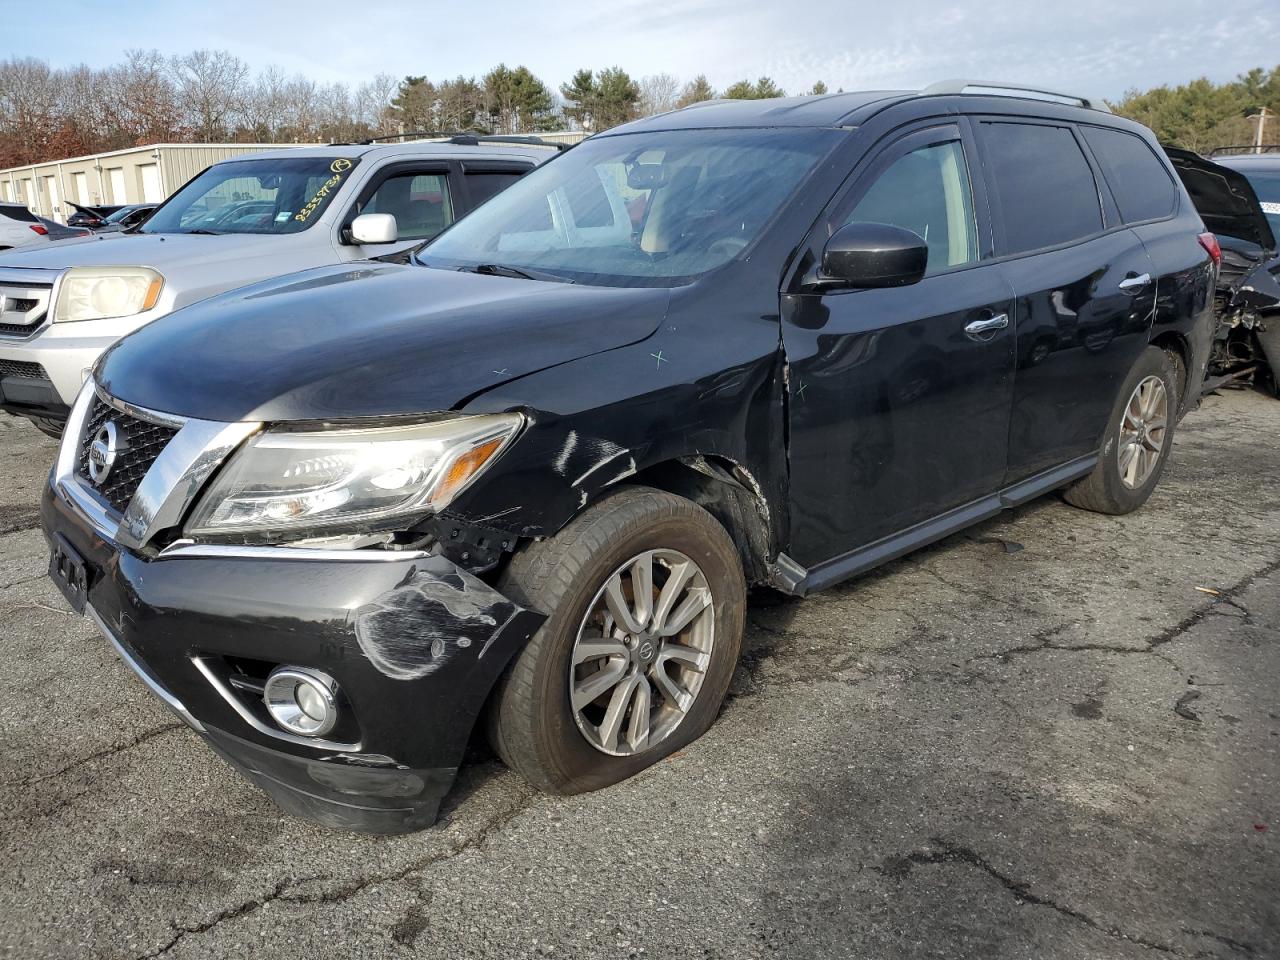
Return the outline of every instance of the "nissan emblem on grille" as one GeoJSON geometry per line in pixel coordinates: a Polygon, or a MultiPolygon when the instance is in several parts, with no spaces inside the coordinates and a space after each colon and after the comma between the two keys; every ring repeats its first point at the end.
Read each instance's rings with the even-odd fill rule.
{"type": "Polygon", "coordinates": [[[97,485],[101,485],[106,479],[118,455],[128,449],[127,439],[113,420],[103,425],[96,434],[90,445],[88,461],[88,471],[90,479],[97,485]]]}

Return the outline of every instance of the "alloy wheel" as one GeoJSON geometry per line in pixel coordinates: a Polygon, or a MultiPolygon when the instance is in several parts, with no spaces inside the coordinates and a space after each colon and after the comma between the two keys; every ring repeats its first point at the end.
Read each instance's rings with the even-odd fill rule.
{"type": "Polygon", "coordinates": [[[587,741],[599,751],[616,756],[630,756],[647,750],[671,736],[694,705],[710,665],[715,635],[714,601],[706,576],[693,560],[676,550],[660,549],[643,552],[617,568],[596,594],[579,629],[569,664],[569,699],[576,724],[587,741]]]}
{"type": "Polygon", "coordinates": [[[1148,481],[1160,460],[1167,432],[1169,412],[1168,393],[1163,380],[1153,375],[1145,378],[1136,386],[1125,408],[1120,426],[1117,465],[1122,483],[1129,489],[1138,489],[1148,481]]]}

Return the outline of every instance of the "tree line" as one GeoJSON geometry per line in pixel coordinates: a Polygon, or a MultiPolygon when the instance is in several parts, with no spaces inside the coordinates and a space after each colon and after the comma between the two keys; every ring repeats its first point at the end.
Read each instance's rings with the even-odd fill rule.
{"type": "Polygon", "coordinates": [[[1269,69],[1255,68],[1226,83],[1216,84],[1203,77],[1175,87],[1162,86],[1143,91],[1129,90],[1120,100],[1110,104],[1116,113],[1138,121],[1152,128],[1161,142],[1199,152],[1207,152],[1215,147],[1253,143],[1257,130],[1255,117],[1265,107],[1269,116],[1264,138],[1273,145],[1280,141],[1280,65],[1269,69]]]}
{"type": "MultiPolygon", "coordinates": [[[[130,50],[121,62],[101,69],[82,65],[58,69],[35,57],[0,60],[0,168],[163,142],[311,142],[350,141],[422,130],[467,130],[511,134],[573,129],[596,132],[627,121],[714,98],[749,99],[787,95],[770,76],[740,80],[718,91],[702,73],[686,81],[668,73],[634,77],[621,67],[581,70],[553,89],[524,66],[500,64],[481,75],[448,79],[380,74],[360,83],[319,83],[301,75],[288,76],[274,66],[254,73],[246,62],[225,51],[201,50],[169,57],[154,50],[130,50]]],[[[1111,105],[1116,112],[1150,126],[1162,141],[1202,152],[1221,145],[1251,143],[1256,129],[1249,117],[1265,107],[1272,116],[1280,115],[1280,68],[1255,68],[1221,85],[1202,77],[1179,86],[1129,91],[1111,105]]],[[[1280,119],[1274,119],[1267,140],[1280,143],[1280,119]]],[[[827,93],[826,84],[817,82],[805,94],[827,93]]]]}
{"type": "MultiPolygon", "coordinates": [[[[620,67],[578,71],[555,91],[525,67],[500,64],[482,75],[433,81],[425,76],[394,77],[383,73],[357,84],[317,82],[301,75],[288,76],[274,66],[254,74],[247,63],[226,51],[202,50],[170,57],[155,50],[129,50],[121,62],[101,69],[82,65],[58,69],[35,57],[0,60],[0,168],[165,142],[343,142],[415,131],[460,130],[513,134],[572,129],[596,132],[629,120],[716,97],[760,98],[786,95],[770,77],[740,81],[718,92],[702,74],[687,82],[665,73],[635,78],[620,67]]],[[[817,83],[809,93],[826,93],[825,84],[817,83]]]]}

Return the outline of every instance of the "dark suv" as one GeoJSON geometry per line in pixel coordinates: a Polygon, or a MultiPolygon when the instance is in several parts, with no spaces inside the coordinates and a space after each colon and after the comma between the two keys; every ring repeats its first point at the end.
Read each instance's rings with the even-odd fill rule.
{"type": "Polygon", "coordinates": [[[697,738],[716,718],[738,658],[750,583],[803,596],[1026,501],[1061,488],[1074,505],[1120,515],[1143,504],[1161,475],[1178,418],[1198,392],[1209,346],[1216,248],[1149,131],[1080,100],[952,83],[924,90],[701,104],[598,134],[525,177],[415,253],[299,272],[186,308],[129,336],[102,359],[76,402],[43,506],[53,577],[164,701],[286,809],[339,827],[387,833],[431,824],[474,730],[485,727],[502,759],[540,789],[569,794],[622,780],[697,738]]]}

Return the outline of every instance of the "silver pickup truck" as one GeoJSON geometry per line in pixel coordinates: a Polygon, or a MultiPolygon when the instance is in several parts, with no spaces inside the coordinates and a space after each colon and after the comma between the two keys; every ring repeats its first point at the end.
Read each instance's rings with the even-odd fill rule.
{"type": "Polygon", "coordinates": [[[557,146],[532,138],[462,137],[391,144],[330,145],[269,151],[213,165],[184,185],[138,229],[0,253],[0,410],[26,417],[51,436],[59,433],[70,406],[98,356],[121,337],[177,309],[225,291],[303,269],[385,255],[423,242],[551,156],[557,146]]]}

